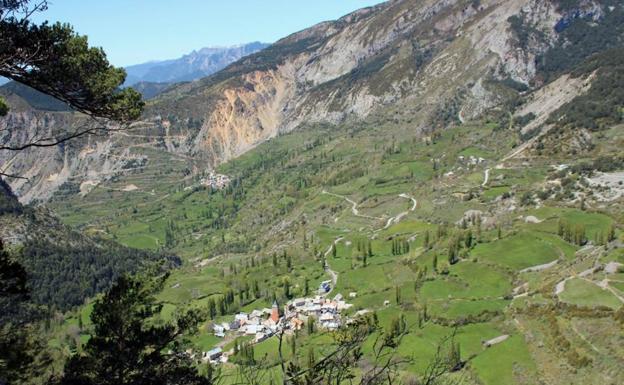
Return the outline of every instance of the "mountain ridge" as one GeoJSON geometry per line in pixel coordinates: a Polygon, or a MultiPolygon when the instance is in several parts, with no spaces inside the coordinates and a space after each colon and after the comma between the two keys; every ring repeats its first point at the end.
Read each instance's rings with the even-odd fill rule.
{"type": "Polygon", "coordinates": [[[127,74],[125,86],[132,86],[140,82],[159,83],[175,83],[195,80],[199,78],[207,76],[222,69],[230,63],[250,54],[254,53],[270,45],[266,43],[256,42],[241,44],[232,46],[216,47],[206,47],[195,50],[176,59],[158,60],[132,65],[125,67],[127,74]]]}

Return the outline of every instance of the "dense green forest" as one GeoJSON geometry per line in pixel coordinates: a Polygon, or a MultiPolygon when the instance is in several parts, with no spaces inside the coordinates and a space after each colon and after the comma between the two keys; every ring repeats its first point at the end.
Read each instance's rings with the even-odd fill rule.
{"type": "Polygon", "coordinates": [[[129,248],[111,240],[85,235],[59,223],[57,219],[49,215],[47,211],[21,205],[7,184],[0,179],[0,218],[9,221],[24,221],[28,225],[29,234],[14,252],[18,260],[25,268],[29,277],[28,283],[32,299],[36,303],[49,306],[54,309],[66,311],[110,287],[120,274],[135,272],[150,263],[158,263],[167,268],[179,266],[181,262],[177,256],[129,248]]]}
{"type": "Polygon", "coordinates": [[[607,128],[622,121],[624,117],[624,47],[618,47],[596,55],[578,67],[574,72],[575,76],[588,75],[595,72],[596,77],[587,93],[575,98],[550,117],[548,121],[562,127],[569,125],[576,127],[586,128],[595,131],[607,128]]]}
{"type": "Polygon", "coordinates": [[[75,306],[83,304],[85,300],[107,289],[123,273],[133,273],[150,262],[165,262],[167,267],[180,265],[180,260],[175,256],[166,257],[156,253],[128,248],[110,240],[98,239],[85,239],[69,232],[67,238],[50,240],[45,239],[28,241],[23,246],[20,253],[20,260],[28,272],[30,279],[29,283],[34,301],[64,311],[68,310],[75,306]]]}

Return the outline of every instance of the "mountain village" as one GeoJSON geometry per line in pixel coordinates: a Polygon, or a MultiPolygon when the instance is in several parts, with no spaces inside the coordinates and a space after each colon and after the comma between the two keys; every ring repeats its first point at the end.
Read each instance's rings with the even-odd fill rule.
{"type": "Polygon", "coordinates": [[[201,185],[208,187],[214,190],[219,190],[226,187],[230,184],[230,180],[229,176],[221,174],[216,173],[211,171],[207,177],[201,179],[200,182],[201,185]]]}
{"type": "MultiPolygon", "coordinates": [[[[353,305],[345,301],[342,294],[337,294],[330,300],[327,296],[331,290],[329,281],[324,281],[319,288],[319,294],[313,297],[299,298],[288,301],[281,309],[278,303],[274,301],[271,308],[256,309],[249,313],[241,312],[235,315],[231,322],[224,322],[213,325],[214,335],[221,338],[228,336],[247,336],[252,338],[251,343],[256,344],[280,333],[291,334],[302,329],[306,323],[313,322],[322,330],[333,331],[352,322],[351,318],[343,316],[343,312],[353,307],[353,305]]],[[[201,354],[202,361],[214,364],[227,362],[232,352],[224,352],[220,346],[201,354]]],[[[356,317],[365,314],[368,310],[361,310],[355,313],[356,317]]],[[[352,291],[348,297],[355,298],[358,294],[352,291]]]]}

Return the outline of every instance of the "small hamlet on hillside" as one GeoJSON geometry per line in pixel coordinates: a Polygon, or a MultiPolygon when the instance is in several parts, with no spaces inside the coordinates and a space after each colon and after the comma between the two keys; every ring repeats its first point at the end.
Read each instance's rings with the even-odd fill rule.
{"type": "Polygon", "coordinates": [[[226,175],[220,174],[214,173],[216,172],[211,171],[207,177],[201,179],[200,182],[201,185],[208,187],[214,190],[218,190],[222,189],[226,187],[230,184],[230,177],[226,175]]]}
{"type": "MultiPolygon", "coordinates": [[[[341,294],[337,294],[332,300],[320,295],[314,297],[293,299],[287,302],[281,310],[276,300],[273,303],[272,308],[256,309],[250,313],[242,312],[235,315],[231,322],[225,322],[212,325],[215,336],[222,338],[236,336],[251,336],[255,345],[277,334],[292,334],[300,330],[307,323],[312,323],[322,329],[330,331],[337,329],[352,322],[351,318],[340,316],[343,311],[350,309],[353,305],[346,302],[341,294]]],[[[223,352],[221,348],[217,347],[207,352],[202,352],[201,360],[213,363],[227,362],[231,352],[223,352]]],[[[355,315],[362,315],[366,311],[360,311],[355,315]]]]}

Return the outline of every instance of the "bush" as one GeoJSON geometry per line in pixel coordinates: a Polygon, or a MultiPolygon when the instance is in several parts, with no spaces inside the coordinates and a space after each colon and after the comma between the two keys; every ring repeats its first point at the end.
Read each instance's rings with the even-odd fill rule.
{"type": "Polygon", "coordinates": [[[530,113],[515,118],[515,125],[517,128],[521,128],[525,126],[536,118],[536,116],[534,113],[530,112],[530,113]]]}
{"type": "Polygon", "coordinates": [[[530,192],[525,192],[522,196],[520,202],[521,205],[523,206],[527,206],[533,204],[533,194],[530,192]]]}
{"type": "Polygon", "coordinates": [[[15,214],[19,214],[23,212],[23,208],[7,183],[5,183],[0,177],[0,215],[10,213],[15,214]]]}

